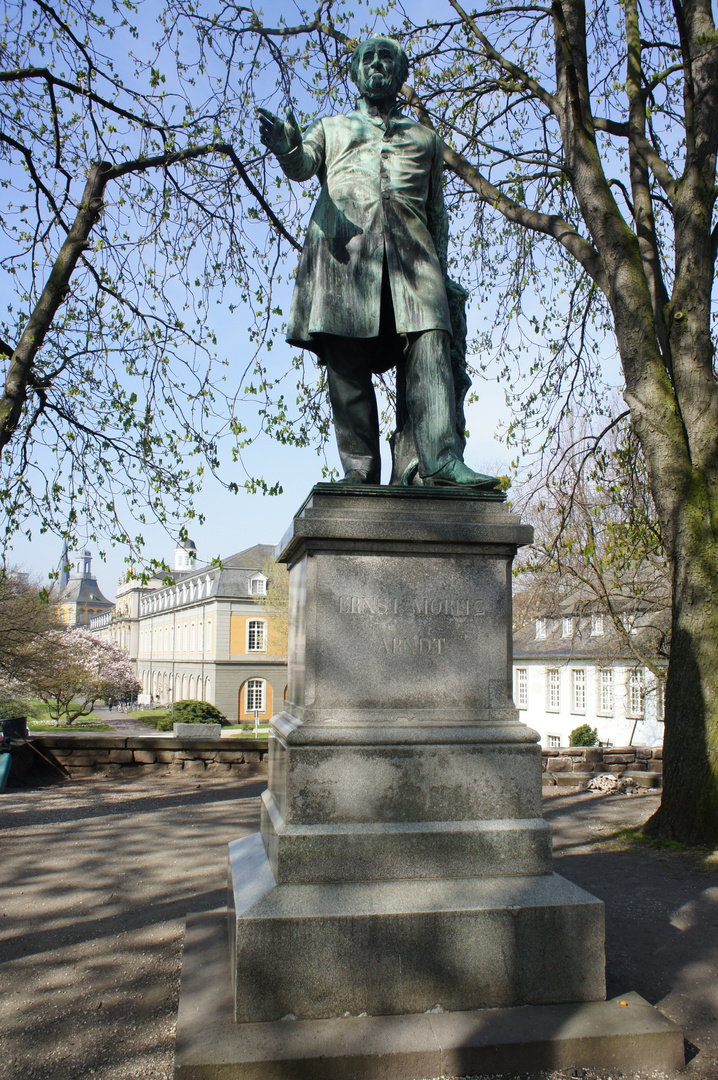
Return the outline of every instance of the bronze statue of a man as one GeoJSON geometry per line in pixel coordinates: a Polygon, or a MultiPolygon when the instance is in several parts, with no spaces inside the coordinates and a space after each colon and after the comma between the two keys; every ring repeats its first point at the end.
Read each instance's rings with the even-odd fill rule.
{"type": "Polygon", "coordinates": [[[328,388],[339,452],[347,482],[373,485],[380,482],[379,422],[372,375],[403,364],[407,414],[412,427],[421,481],[425,485],[492,489],[498,486],[496,478],[478,475],[463,462],[455,428],[454,397],[450,358],[451,325],[446,290],[448,222],[443,199],[441,142],[435,133],[402,115],[396,97],[408,74],[408,58],[400,44],[378,35],[359,45],[352,56],[351,75],[361,94],[354,112],[318,120],[302,135],[290,109],[283,120],[260,108],[260,136],[290,180],[305,181],[317,175],[322,187],[308,229],[290,309],[287,340],[291,344],[314,351],[327,369],[328,388]]]}

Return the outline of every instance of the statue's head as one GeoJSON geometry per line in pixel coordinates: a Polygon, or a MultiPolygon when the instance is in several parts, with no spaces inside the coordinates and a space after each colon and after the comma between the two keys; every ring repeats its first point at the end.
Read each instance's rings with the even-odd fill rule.
{"type": "Polygon", "coordinates": [[[409,67],[407,54],[397,41],[380,35],[376,35],[359,44],[352,55],[350,76],[362,95],[372,100],[379,100],[394,97],[408,77],[409,67]]]}

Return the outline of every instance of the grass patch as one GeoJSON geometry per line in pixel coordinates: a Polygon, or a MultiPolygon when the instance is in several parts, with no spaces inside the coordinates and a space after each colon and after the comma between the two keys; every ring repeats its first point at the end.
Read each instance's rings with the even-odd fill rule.
{"type": "MultiPolygon", "coordinates": [[[[255,729],[253,724],[239,724],[237,725],[228,725],[223,728],[223,732],[230,733],[232,737],[254,737],[255,729]]],[[[263,738],[268,736],[270,728],[269,724],[260,724],[258,730],[258,737],[263,738]]]]}
{"type": "Polygon", "coordinates": [[[686,857],[693,863],[689,868],[691,872],[699,872],[714,873],[718,872],[718,850],[712,851],[705,847],[687,845],[679,841],[669,840],[647,835],[638,826],[618,830],[599,844],[609,851],[631,853],[647,849],[662,853],[664,857],[672,854],[686,857]]]}
{"type": "Polygon", "coordinates": [[[96,718],[91,716],[78,721],[71,725],[65,724],[56,724],[51,721],[28,720],[28,727],[31,732],[74,732],[78,731],[89,732],[105,732],[113,730],[111,726],[96,718]]]}
{"type": "Polygon", "coordinates": [[[650,836],[644,833],[640,827],[629,827],[617,831],[606,839],[624,841],[631,845],[647,848],[676,851],[684,851],[688,848],[681,842],[650,836]]]}
{"type": "Polygon", "coordinates": [[[718,850],[712,851],[705,847],[688,845],[678,841],[663,839],[645,834],[640,827],[630,827],[618,830],[603,840],[598,842],[603,849],[612,852],[633,854],[646,850],[653,851],[665,858],[672,856],[681,856],[689,860],[691,864],[688,869],[692,872],[718,873],[718,850]]]}

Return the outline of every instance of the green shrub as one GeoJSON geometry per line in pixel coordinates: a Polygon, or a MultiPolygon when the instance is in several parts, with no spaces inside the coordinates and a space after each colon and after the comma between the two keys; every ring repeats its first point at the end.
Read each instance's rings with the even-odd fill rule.
{"type": "Polygon", "coordinates": [[[43,703],[35,703],[20,699],[5,699],[0,702],[0,719],[23,717],[27,719],[39,719],[47,716],[47,710],[43,703]]]}
{"type": "Polygon", "coordinates": [[[227,725],[227,718],[213,705],[207,701],[184,700],[176,702],[174,709],[174,722],[194,724],[205,723],[218,723],[222,725],[227,725]]]}
{"type": "Polygon", "coordinates": [[[572,730],[569,737],[569,747],[591,747],[595,745],[598,739],[597,728],[592,729],[588,724],[584,724],[572,730]]]}
{"type": "Polygon", "coordinates": [[[158,731],[171,731],[173,727],[173,721],[171,712],[163,710],[162,715],[159,715],[151,721],[158,731]]]}

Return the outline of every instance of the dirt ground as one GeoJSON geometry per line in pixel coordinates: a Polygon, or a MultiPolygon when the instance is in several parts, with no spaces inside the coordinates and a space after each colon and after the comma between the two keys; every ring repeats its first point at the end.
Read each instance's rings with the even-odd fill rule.
{"type": "MultiPolygon", "coordinates": [[[[39,789],[6,792],[0,799],[0,1076],[3,1080],[96,1078],[100,1080],[171,1080],[184,914],[221,907],[225,902],[226,848],[228,841],[258,828],[258,797],[263,785],[252,781],[167,778],[147,780],[93,779],[39,789]]],[[[608,993],[636,990],[682,1027],[688,1042],[687,1080],[718,1080],[718,968],[718,876],[693,856],[660,850],[624,850],[608,837],[620,828],[646,820],[656,805],[656,796],[598,796],[549,794],[545,811],[554,828],[557,871],[602,898],[606,903],[608,993]]],[[[556,1075],[593,1080],[595,1073],[579,1070],[556,1075]]]]}

